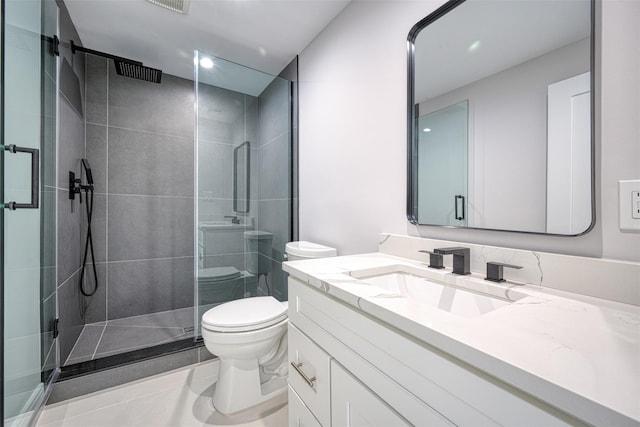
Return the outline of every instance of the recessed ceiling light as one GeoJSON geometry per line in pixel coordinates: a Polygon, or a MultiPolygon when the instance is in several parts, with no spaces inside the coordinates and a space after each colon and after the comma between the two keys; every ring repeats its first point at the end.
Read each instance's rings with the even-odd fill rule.
{"type": "Polygon", "coordinates": [[[200,59],[200,65],[204,68],[210,69],[211,68],[214,66],[213,60],[211,58],[207,57],[202,57],[204,58],[200,59]]]}
{"type": "Polygon", "coordinates": [[[468,48],[468,52],[471,52],[469,53],[476,51],[481,45],[481,44],[480,40],[475,40],[468,48]]]}
{"type": "Polygon", "coordinates": [[[425,132],[429,132],[432,130],[429,128],[424,128],[423,131],[425,132]]]}

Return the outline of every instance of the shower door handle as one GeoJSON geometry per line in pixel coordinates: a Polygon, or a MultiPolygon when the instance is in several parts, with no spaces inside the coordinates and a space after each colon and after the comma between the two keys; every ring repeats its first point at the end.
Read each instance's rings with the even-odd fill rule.
{"type": "Polygon", "coordinates": [[[39,206],[39,150],[34,148],[29,148],[19,147],[15,145],[0,145],[0,148],[11,153],[25,153],[31,155],[31,198],[30,203],[19,203],[12,201],[0,203],[0,208],[12,210],[21,209],[37,209],[39,206]]]}
{"type": "Polygon", "coordinates": [[[465,216],[465,199],[463,195],[455,195],[454,200],[455,219],[458,220],[464,220],[465,216]],[[461,201],[461,211],[460,209],[461,214],[460,215],[458,207],[459,205],[459,201],[461,201]]]}

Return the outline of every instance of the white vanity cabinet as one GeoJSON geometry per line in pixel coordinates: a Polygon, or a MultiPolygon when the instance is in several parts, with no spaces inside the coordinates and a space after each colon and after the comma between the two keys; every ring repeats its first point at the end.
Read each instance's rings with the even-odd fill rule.
{"type": "Polygon", "coordinates": [[[539,426],[582,425],[580,421],[473,367],[362,312],[357,308],[344,303],[290,276],[289,281],[289,361],[298,366],[297,371],[292,365],[289,370],[290,404],[290,426],[320,425],[325,426],[397,426],[406,425],[429,426],[495,426],[499,425],[520,426],[539,426]]]}

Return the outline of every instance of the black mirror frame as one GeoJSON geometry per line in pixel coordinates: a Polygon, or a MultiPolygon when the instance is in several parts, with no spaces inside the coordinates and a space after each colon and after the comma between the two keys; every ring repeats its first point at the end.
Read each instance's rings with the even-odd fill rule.
{"type": "Polygon", "coordinates": [[[595,84],[597,70],[595,66],[595,41],[596,37],[595,14],[595,0],[591,0],[590,26],[591,34],[590,40],[591,104],[591,223],[585,231],[577,234],[560,234],[514,230],[479,228],[474,227],[450,225],[435,225],[419,224],[417,214],[417,142],[415,136],[417,132],[417,122],[414,92],[415,92],[415,42],[419,32],[427,26],[467,1],[468,0],[450,0],[414,25],[409,32],[407,39],[407,170],[406,213],[408,221],[413,225],[417,225],[447,228],[455,228],[485,230],[549,236],[568,237],[575,237],[587,234],[596,226],[596,177],[595,158],[596,154],[595,145],[595,99],[597,95],[595,84]]]}

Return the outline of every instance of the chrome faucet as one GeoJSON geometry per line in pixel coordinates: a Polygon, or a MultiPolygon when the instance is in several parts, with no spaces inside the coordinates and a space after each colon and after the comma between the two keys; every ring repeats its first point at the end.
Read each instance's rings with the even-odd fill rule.
{"type": "Polygon", "coordinates": [[[470,274],[470,249],[463,247],[449,247],[447,248],[438,248],[433,251],[436,254],[442,255],[446,255],[453,254],[453,274],[464,275],[470,274]]]}

